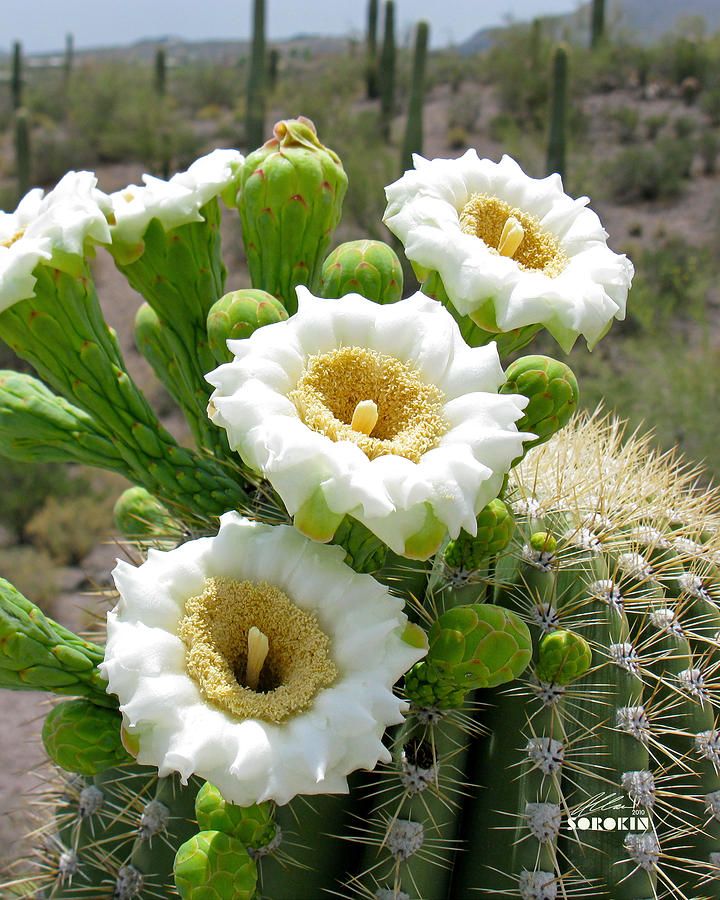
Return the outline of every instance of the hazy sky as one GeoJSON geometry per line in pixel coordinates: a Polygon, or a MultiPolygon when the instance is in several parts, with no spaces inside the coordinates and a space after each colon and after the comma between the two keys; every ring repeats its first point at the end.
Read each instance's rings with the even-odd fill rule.
{"type": "MultiPolygon", "coordinates": [[[[247,38],[249,31],[252,0],[119,0],[1,0],[0,44],[7,46],[18,38],[30,53],[61,49],[67,31],[74,33],[77,47],[124,44],[146,37],[173,35],[189,39],[216,38],[247,38]]],[[[401,36],[407,26],[421,17],[430,20],[434,45],[463,40],[483,26],[500,24],[507,15],[520,20],[539,15],[565,12],[578,8],[578,0],[424,0],[395,0],[401,36]]],[[[367,3],[362,0],[268,0],[268,34],[273,40],[302,32],[336,34],[363,31],[367,3]]]]}

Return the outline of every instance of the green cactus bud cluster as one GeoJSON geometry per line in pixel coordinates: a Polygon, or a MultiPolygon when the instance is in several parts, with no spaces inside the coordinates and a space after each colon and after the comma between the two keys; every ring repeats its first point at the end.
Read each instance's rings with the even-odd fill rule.
{"type": "Polygon", "coordinates": [[[359,573],[374,573],[384,566],[387,555],[387,546],[381,541],[360,522],[346,515],[333,536],[333,543],[342,546],[346,553],[345,562],[359,573]]]}
{"type": "Polygon", "coordinates": [[[227,346],[227,341],[248,338],[260,327],[287,319],[288,315],[283,305],[271,295],[265,291],[253,289],[245,289],[231,292],[223,296],[212,306],[208,315],[207,326],[210,350],[219,364],[231,361],[233,356],[227,346]]]}
{"type": "Polygon", "coordinates": [[[405,691],[415,706],[435,706],[442,708],[459,705],[470,690],[497,686],[516,679],[527,667],[531,658],[531,641],[529,629],[518,615],[501,607],[483,604],[473,604],[452,608],[441,615],[431,626],[429,634],[429,650],[426,658],[411,669],[405,680],[405,691]],[[434,702],[426,703],[430,696],[434,702]]]}
{"type": "Polygon", "coordinates": [[[590,646],[583,636],[570,631],[558,630],[544,636],[539,644],[538,653],[538,659],[535,670],[536,677],[544,682],[567,685],[584,675],[590,667],[592,662],[592,654],[590,646]]]}
{"type": "Polygon", "coordinates": [[[222,832],[239,841],[247,847],[255,849],[266,847],[275,837],[277,829],[274,818],[274,805],[268,802],[247,807],[241,807],[226,801],[215,786],[206,782],[196,796],[195,809],[198,826],[201,831],[215,831],[222,832]]]}
{"type": "Polygon", "coordinates": [[[483,561],[490,556],[500,554],[510,542],[514,528],[514,520],[511,510],[501,499],[495,499],[482,510],[477,518],[477,533],[475,537],[463,531],[458,538],[449,542],[444,550],[444,562],[449,569],[458,573],[470,573],[479,569],[483,561]]]}
{"type": "Polygon", "coordinates": [[[274,126],[273,137],[246,158],[240,174],[238,203],[243,229],[243,239],[253,287],[269,292],[283,303],[290,315],[297,310],[296,286],[305,285],[312,290],[317,289],[322,263],[333,233],[339,221],[348,180],[339,157],[319,141],[315,127],[309,119],[301,118],[281,121],[274,126]]]}
{"type": "Polygon", "coordinates": [[[526,356],[517,360],[506,369],[506,380],[500,389],[500,393],[520,394],[530,399],[522,417],[517,424],[518,429],[536,434],[537,439],[524,444],[525,450],[543,443],[568,423],[572,415],[576,411],[579,397],[579,388],[575,376],[566,364],[543,356],[526,356]]]}
{"type": "Polygon", "coordinates": [[[328,256],[323,265],[320,282],[320,295],[327,298],[339,298],[349,293],[357,293],[379,304],[393,303],[401,299],[403,291],[403,273],[401,264],[394,250],[384,242],[371,240],[358,240],[341,244],[328,256]]]}
{"type": "Polygon", "coordinates": [[[0,578],[0,687],[18,690],[44,690],[63,695],[84,696],[98,705],[114,708],[117,701],[105,693],[106,682],[97,667],[103,659],[103,648],[84,640],[45,616],[43,612],[5,580],[0,578]]]}
{"type": "Polygon", "coordinates": [[[121,740],[121,717],[118,712],[98,706],[87,699],[65,700],[55,706],[45,719],[42,732],[43,744],[49,757],[64,770],[86,776],[92,776],[104,770],[132,760],[121,740]]]}
{"type": "Polygon", "coordinates": [[[257,880],[257,866],[240,840],[218,831],[202,831],[185,842],[178,850],[174,870],[177,890],[183,900],[251,900],[255,895],[257,880]]]}

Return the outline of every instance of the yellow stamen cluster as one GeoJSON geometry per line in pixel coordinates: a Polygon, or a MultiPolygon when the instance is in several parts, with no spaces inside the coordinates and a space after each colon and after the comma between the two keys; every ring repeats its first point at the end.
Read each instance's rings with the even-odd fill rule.
{"type": "Polygon", "coordinates": [[[448,428],[443,416],[444,395],[436,386],[424,382],[415,368],[409,364],[367,348],[344,347],[308,358],[305,371],[289,396],[306,426],[336,441],[353,441],[370,459],[393,454],[418,462],[424,453],[435,447],[448,428]]]}
{"type": "Polygon", "coordinates": [[[178,627],[178,633],[187,647],[186,668],[207,700],[238,719],[256,719],[278,723],[308,708],[317,693],[334,682],[338,673],[331,656],[329,638],[322,630],[315,616],[297,606],[279,589],[267,583],[210,578],[203,593],[186,601],[185,614],[178,627]]]}
{"type": "Polygon", "coordinates": [[[462,231],[480,238],[491,250],[515,259],[521,268],[541,271],[549,277],[554,277],[560,274],[568,263],[568,258],[557,237],[545,230],[538,219],[496,197],[484,194],[473,194],[460,212],[460,224],[462,231]]]}

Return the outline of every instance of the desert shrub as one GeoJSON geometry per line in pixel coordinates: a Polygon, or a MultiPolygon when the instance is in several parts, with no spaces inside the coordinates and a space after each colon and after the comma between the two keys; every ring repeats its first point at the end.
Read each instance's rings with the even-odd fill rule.
{"type": "Polygon", "coordinates": [[[448,111],[448,129],[459,128],[463,129],[467,132],[472,132],[476,130],[481,112],[481,104],[478,96],[467,96],[454,100],[450,105],[448,111]]]}
{"type": "Polygon", "coordinates": [[[98,542],[108,535],[112,527],[112,506],[105,497],[85,496],[64,498],[50,497],[26,525],[26,533],[36,547],[46,552],[58,565],[78,565],[98,542]]]}
{"type": "Polygon", "coordinates": [[[619,143],[626,144],[634,143],[637,139],[637,131],[640,120],[640,116],[639,112],[636,108],[629,106],[622,106],[614,109],[610,114],[611,119],[615,122],[619,143]]]}
{"type": "Polygon", "coordinates": [[[673,124],[673,128],[676,136],[680,139],[688,138],[694,134],[696,129],[696,124],[695,120],[688,116],[679,116],[674,119],[673,124]]]}
{"type": "Polygon", "coordinates": [[[716,86],[704,92],[701,98],[700,105],[702,110],[708,118],[711,125],[716,126],[720,125],[720,86],[716,86]]]}
{"type": "Polygon", "coordinates": [[[665,114],[655,114],[645,118],[644,123],[646,138],[651,141],[654,141],[667,123],[669,117],[665,114]]]}
{"type": "Polygon", "coordinates": [[[0,506],[0,523],[12,532],[17,540],[24,540],[26,525],[36,512],[41,509],[49,497],[66,498],[86,492],[88,488],[87,479],[72,472],[68,467],[53,463],[23,463],[0,458],[0,495],[2,499],[0,506]]]}
{"type": "Polygon", "coordinates": [[[605,166],[606,184],[605,189],[616,202],[626,204],[637,202],[673,199],[680,194],[689,175],[694,153],[692,145],[687,141],[661,139],[653,148],[627,147],[605,166]]]}
{"type": "Polygon", "coordinates": [[[447,145],[449,149],[458,150],[469,146],[469,142],[468,135],[465,129],[460,126],[455,126],[448,129],[447,138],[447,145]]]}
{"type": "Polygon", "coordinates": [[[53,614],[53,606],[58,593],[57,573],[55,565],[47,553],[30,546],[25,545],[0,549],[0,576],[15,585],[19,591],[48,613],[53,614]]]}
{"type": "Polygon", "coordinates": [[[716,174],[718,154],[720,150],[720,140],[717,133],[710,129],[704,129],[698,140],[698,148],[703,164],[703,174],[710,176],[716,174]]]}

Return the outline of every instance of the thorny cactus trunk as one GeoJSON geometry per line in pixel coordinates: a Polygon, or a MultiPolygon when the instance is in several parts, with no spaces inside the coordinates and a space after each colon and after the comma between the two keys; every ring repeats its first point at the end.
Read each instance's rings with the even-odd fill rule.
{"type": "Polygon", "coordinates": [[[42,728],[43,743],[55,768],[40,803],[30,859],[18,861],[6,895],[33,898],[314,900],[327,891],[368,900],[462,900],[474,894],[540,900],[581,897],[639,900],[720,897],[720,732],[716,725],[717,636],[720,631],[720,506],[716,493],[697,490],[698,474],[609,418],[577,415],[578,383],[567,365],[545,356],[525,355],[503,369],[500,358],[528,344],[543,327],[568,351],[581,334],[592,347],[623,313],[633,266],[608,248],[596,215],[564,195],[558,179],[530,180],[512,160],[426,160],[387,189],[386,219],[427,291],[404,299],[401,260],[385,243],[356,239],[329,252],[347,181],[340,159],[320,142],[311,121],[278,122],[273,137],[245,160],[235,150],[215,151],[172,179],[161,203],[150,185],[104,196],[89,173],[72,173],[43,200],[34,195],[1,221],[0,334],[39,374],[0,373],[0,452],[18,460],[80,462],[119,472],[133,483],[114,507],[130,560],[117,565],[105,646],[61,628],[5,581],[0,581],[0,687],[58,694],[42,728]],[[138,346],[178,402],[198,446],[181,448],[162,427],[127,372],[115,337],[102,318],[86,257],[104,243],[129,284],[146,298],[135,323],[138,346]],[[253,287],[224,294],[219,200],[239,210],[253,287]],[[577,277],[564,295],[561,274],[572,261],[577,277]],[[507,304],[508,283],[526,300],[507,304]]]}

